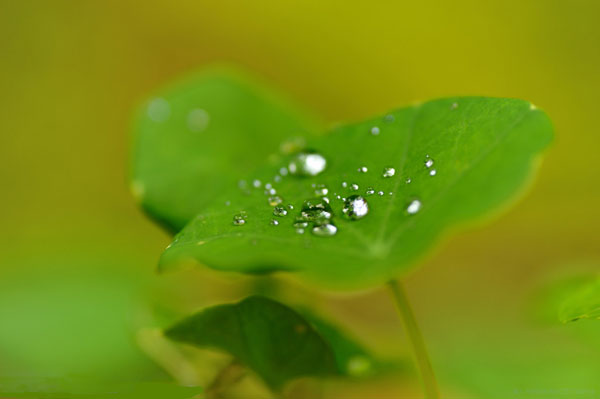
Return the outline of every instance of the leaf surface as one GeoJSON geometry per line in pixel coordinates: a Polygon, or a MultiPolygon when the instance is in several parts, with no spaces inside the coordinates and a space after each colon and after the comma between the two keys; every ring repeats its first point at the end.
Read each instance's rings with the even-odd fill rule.
{"type": "Polygon", "coordinates": [[[273,94],[254,85],[250,80],[232,71],[216,70],[195,75],[164,90],[143,104],[135,121],[131,181],[131,190],[148,214],[170,230],[177,232],[224,189],[234,183],[237,175],[260,165],[268,155],[276,151],[282,141],[291,137],[306,135],[310,129],[303,119],[273,94]]]}
{"type": "Polygon", "coordinates": [[[202,211],[180,232],[161,258],[160,268],[164,269],[192,259],[215,269],[248,273],[262,273],[280,270],[297,272],[313,281],[332,288],[361,288],[377,285],[404,274],[450,227],[486,216],[513,201],[530,180],[542,150],[548,145],[552,137],[551,123],[544,113],[523,100],[469,97],[437,100],[397,110],[385,116],[337,128],[328,135],[310,140],[306,146],[326,158],[327,164],[323,172],[314,176],[287,175],[278,180],[280,169],[294,163],[298,166],[298,155],[282,155],[270,157],[262,168],[245,175],[241,189],[234,185],[220,198],[202,211]],[[315,225],[309,224],[302,235],[293,225],[306,200],[316,197],[320,184],[327,188],[336,235],[325,237],[310,233],[315,225]],[[360,194],[368,203],[368,214],[356,221],[344,217],[344,198],[360,194]],[[271,186],[283,200],[287,216],[275,216],[267,193],[271,186]],[[383,177],[385,168],[394,168],[393,177],[383,177]],[[241,215],[245,218],[243,224],[232,222],[241,215]]]}
{"type": "Polygon", "coordinates": [[[263,378],[268,385],[279,390],[287,381],[304,376],[322,376],[333,375],[337,373],[333,351],[329,345],[303,317],[284,305],[261,296],[251,296],[238,303],[214,306],[183,320],[167,330],[166,335],[171,339],[201,347],[210,347],[228,352],[263,378]]]}

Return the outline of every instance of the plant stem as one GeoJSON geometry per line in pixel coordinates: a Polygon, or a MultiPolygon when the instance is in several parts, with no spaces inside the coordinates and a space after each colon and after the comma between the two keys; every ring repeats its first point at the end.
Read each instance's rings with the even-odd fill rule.
{"type": "Polygon", "coordinates": [[[408,334],[408,336],[417,367],[418,368],[426,399],[439,399],[440,397],[438,386],[434,374],[427,352],[423,338],[415,319],[414,314],[403,286],[399,280],[392,280],[388,283],[400,316],[408,334]]]}

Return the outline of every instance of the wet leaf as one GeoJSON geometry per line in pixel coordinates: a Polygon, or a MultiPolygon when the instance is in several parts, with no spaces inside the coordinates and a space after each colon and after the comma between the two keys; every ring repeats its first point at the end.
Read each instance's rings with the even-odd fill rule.
{"type": "Polygon", "coordinates": [[[248,79],[232,71],[216,70],[193,76],[158,93],[144,104],[139,111],[134,126],[135,136],[131,176],[131,188],[133,193],[150,216],[171,230],[178,231],[222,191],[234,183],[237,176],[260,165],[268,155],[278,151],[280,143],[288,138],[307,134],[307,125],[301,118],[273,94],[257,87],[248,79]]]}
{"type": "Polygon", "coordinates": [[[552,126],[546,115],[526,101],[474,97],[437,100],[401,109],[371,120],[340,127],[324,137],[310,140],[305,152],[268,159],[262,168],[244,175],[240,187],[232,184],[226,193],[201,212],[180,232],[161,258],[160,267],[164,269],[192,259],[215,269],[248,273],[262,273],[280,270],[293,271],[317,283],[336,288],[357,288],[377,285],[406,273],[449,228],[487,216],[502,209],[515,200],[531,180],[541,152],[552,139],[552,126]],[[270,197],[276,194],[279,198],[282,213],[274,207],[270,197]],[[359,201],[351,195],[358,195],[367,200],[367,208],[359,201]],[[325,194],[330,203],[315,197],[325,194]],[[234,223],[234,217],[243,218],[243,223],[234,223]]]}

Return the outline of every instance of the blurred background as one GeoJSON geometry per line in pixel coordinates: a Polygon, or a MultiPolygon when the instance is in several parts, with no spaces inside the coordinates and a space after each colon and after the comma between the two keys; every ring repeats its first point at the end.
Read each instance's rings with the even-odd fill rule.
{"type": "MultiPolygon", "coordinates": [[[[183,311],[238,298],[245,288],[243,278],[225,279],[200,270],[157,277],[154,266],[170,237],[141,213],[129,192],[127,180],[131,121],[134,108],[157,88],[183,75],[215,63],[235,64],[270,84],[327,126],[336,122],[359,120],[416,101],[451,95],[484,95],[527,99],[548,113],[555,125],[556,137],[529,195],[498,220],[447,239],[406,282],[446,397],[599,397],[600,330],[594,322],[560,326],[546,325],[531,314],[536,291],[553,275],[600,269],[600,183],[598,114],[600,85],[600,2],[593,0],[420,1],[204,1],[24,1],[0,0],[0,206],[3,211],[0,233],[0,376],[22,375],[53,376],[79,374],[124,381],[170,379],[141,349],[136,334],[152,304],[167,303],[183,311]]],[[[374,350],[401,357],[408,353],[394,310],[384,289],[352,294],[320,293],[322,307],[374,350]]],[[[329,387],[340,398],[420,397],[412,379],[386,378],[351,387],[329,387]]],[[[297,284],[297,293],[310,290],[297,284]]]]}

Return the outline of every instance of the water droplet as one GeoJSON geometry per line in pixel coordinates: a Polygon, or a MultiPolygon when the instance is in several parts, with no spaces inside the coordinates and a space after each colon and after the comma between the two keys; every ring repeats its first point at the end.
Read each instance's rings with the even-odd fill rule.
{"type": "Polygon", "coordinates": [[[288,174],[288,169],[285,167],[281,167],[279,171],[279,174],[282,176],[287,176],[288,174]]]}
{"type": "Polygon", "coordinates": [[[294,208],[295,207],[291,204],[288,204],[287,207],[289,210],[293,210],[294,208]]]}
{"type": "Polygon", "coordinates": [[[353,376],[362,376],[368,373],[371,369],[372,365],[370,360],[364,356],[357,355],[352,357],[349,359],[346,367],[349,374],[353,376]]]}
{"type": "Polygon", "coordinates": [[[304,228],[308,227],[308,222],[304,221],[302,220],[304,219],[296,219],[299,220],[294,223],[293,226],[297,228],[304,228]]]}
{"type": "Polygon", "coordinates": [[[327,223],[325,224],[313,226],[312,233],[317,236],[324,237],[332,236],[336,234],[337,232],[337,227],[331,223],[327,223]]]}
{"type": "Polygon", "coordinates": [[[363,167],[358,168],[358,172],[360,173],[364,173],[368,172],[368,168],[365,166],[361,166],[363,167]]]}
{"type": "Polygon", "coordinates": [[[376,193],[380,196],[383,196],[384,194],[384,192],[383,191],[379,191],[376,193]]]}
{"type": "Polygon", "coordinates": [[[432,169],[429,173],[430,176],[435,176],[437,173],[438,172],[434,169],[432,169]]]}
{"type": "Polygon", "coordinates": [[[358,184],[354,183],[352,185],[351,183],[351,188],[353,191],[357,191],[359,188],[358,184]]]}
{"type": "Polygon", "coordinates": [[[194,132],[200,132],[204,131],[207,127],[209,123],[210,117],[207,111],[203,109],[197,108],[192,110],[188,113],[187,120],[187,124],[189,129],[194,132]]]}
{"type": "Polygon", "coordinates": [[[302,228],[296,228],[296,233],[299,234],[304,234],[304,229],[302,228]]]}
{"type": "Polygon", "coordinates": [[[393,192],[389,192],[389,195],[392,196],[393,194],[393,192]]]}
{"type": "Polygon", "coordinates": [[[369,209],[367,201],[361,196],[357,195],[352,195],[346,199],[344,206],[342,211],[347,218],[352,220],[356,220],[360,219],[368,214],[369,209]]]}
{"type": "Polygon", "coordinates": [[[272,188],[268,189],[267,188],[264,192],[265,195],[271,195],[273,196],[277,194],[277,193],[276,189],[272,188]]]}
{"type": "Polygon", "coordinates": [[[240,226],[245,224],[246,222],[246,215],[241,213],[233,216],[233,224],[237,226],[240,226]]]}
{"type": "Polygon", "coordinates": [[[320,154],[312,151],[299,152],[290,163],[288,167],[290,173],[294,175],[305,176],[315,176],[323,172],[326,167],[327,163],[326,159],[320,154]]]}
{"type": "Polygon", "coordinates": [[[370,196],[371,195],[375,194],[375,192],[374,188],[370,187],[366,189],[366,195],[370,196]]]}
{"type": "Polygon", "coordinates": [[[319,184],[315,186],[315,190],[314,191],[316,196],[324,196],[328,194],[328,188],[323,184],[319,184]]]}
{"type": "Polygon", "coordinates": [[[376,126],[375,126],[370,129],[370,133],[373,135],[379,135],[380,133],[380,128],[376,126]]]}
{"type": "Polygon", "coordinates": [[[287,215],[287,211],[284,207],[280,206],[276,206],[273,211],[273,215],[280,217],[285,216],[287,215]]]}
{"type": "Polygon", "coordinates": [[[268,198],[268,202],[270,206],[275,206],[279,205],[283,202],[283,198],[277,195],[273,196],[271,196],[268,198]]]}
{"type": "Polygon", "coordinates": [[[341,185],[344,189],[345,188],[348,186],[348,183],[344,181],[344,182],[341,183],[341,185]]]}
{"type": "Polygon", "coordinates": [[[277,183],[281,182],[282,178],[280,175],[275,175],[273,179],[276,183],[277,183]]]}
{"type": "Polygon", "coordinates": [[[395,121],[395,119],[394,115],[390,114],[388,114],[384,116],[384,121],[387,123],[391,123],[395,121]]]}
{"type": "Polygon", "coordinates": [[[382,176],[385,178],[393,177],[395,174],[395,168],[391,167],[385,167],[383,171],[382,176]]]}
{"type": "Polygon", "coordinates": [[[252,182],[253,187],[258,188],[260,188],[262,184],[260,180],[256,179],[252,182]]]}
{"type": "Polygon", "coordinates": [[[407,178],[406,180],[406,184],[410,184],[412,180],[410,179],[412,178],[407,178]]]}
{"type": "Polygon", "coordinates": [[[265,184],[265,189],[269,190],[270,189],[272,188],[272,184],[269,182],[265,184]]]}
{"type": "Polygon", "coordinates": [[[332,216],[332,210],[330,204],[322,198],[317,198],[304,201],[301,211],[300,217],[296,221],[313,222],[318,224],[322,224],[329,221],[332,216]]]}
{"type": "Polygon", "coordinates": [[[163,98],[156,98],[152,100],[148,103],[147,113],[148,117],[155,122],[164,122],[170,118],[171,112],[171,108],[169,102],[163,98]]]}
{"type": "Polygon", "coordinates": [[[428,168],[432,167],[434,163],[433,159],[429,158],[429,155],[427,155],[427,160],[426,158],[425,164],[426,168],[428,168]]]}
{"type": "Polygon", "coordinates": [[[457,105],[459,104],[455,102],[451,104],[451,109],[453,109],[453,110],[458,108],[459,105],[457,105]]]}
{"type": "Polygon", "coordinates": [[[275,226],[279,225],[279,221],[275,219],[272,219],[270,222],[270,224],[275,226]]]}
{"type": "Polygon", "coordinates": [[[406,210],[408,214],[415,214],[419,211],[421,207],[421,203],[420,201],[415,199],[416,200],[411,201],[407,207],[406,210]]]}

